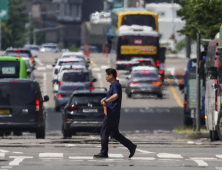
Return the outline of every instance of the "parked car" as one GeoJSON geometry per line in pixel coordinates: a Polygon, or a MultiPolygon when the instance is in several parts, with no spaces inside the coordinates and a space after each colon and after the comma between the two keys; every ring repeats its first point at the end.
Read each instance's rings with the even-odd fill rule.
{"type": "Polygon", "coordinates": [[[22,132],[32,132],[36,133],[36,138],[45,139],[45,126],[46,112],[44,108],[43,103],[49,100],[49,96],[45,96],[42,99],[42,96],[39,84],[35,81],[26,79],[0,79],[0,133],[6,135],[10,135],[11,132],[14,132],[15,135],[22,135],[22,132]]]}
{"type": "Polygon", "coordinates": [[[102,98],[106,97],[107,91],[106,89],[100,90],[95,88],[94,90],[78,90],[73,93],[68,103],[65,107],[62,116],[62,129],[63,137],[65,138],[70,137],[77,132],[79,128],[84,128],[85,131],[88,128],[92,129],[93,128],[100,132],[103,122],[104,115],[104,111],[100,101],[102,98]]]}

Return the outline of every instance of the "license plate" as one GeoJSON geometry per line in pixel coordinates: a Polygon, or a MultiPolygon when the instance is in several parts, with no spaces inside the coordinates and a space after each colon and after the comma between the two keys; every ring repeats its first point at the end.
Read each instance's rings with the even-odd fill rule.
{"type": "Polygon", "coordinates": [[[85,113],[89,113],[94,112],[94,113],[99,111],[97,110],[99,109],[83,109],[84,114],[85,113]]]}
{"type": "Polygon", "coordinates": [[[152,89],[150,88],[141,88],[142,91],[150,91],[152,89]]]}
{"type": "Polygon", "coordinates": [[[0,114],[10,114],[10,110],[0,110],[0,114]]]}

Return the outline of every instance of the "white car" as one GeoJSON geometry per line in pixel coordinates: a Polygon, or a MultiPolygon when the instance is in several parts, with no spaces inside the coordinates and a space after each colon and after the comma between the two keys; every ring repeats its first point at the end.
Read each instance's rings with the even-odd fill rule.
{"type": "Polygon", "coordinates": [[[57,65],[53,65],[54,69],[53,68],[52,79],[53,79],[52,81],[53,85],[57,80],[58,79],[57,76],[59,72],[61,66],[67,65],[71,66],[69,65],[81,65],[86,66],[85,61],[84,59],[74,58],[62,58],[58,60],[56,64],[57,65]]]}

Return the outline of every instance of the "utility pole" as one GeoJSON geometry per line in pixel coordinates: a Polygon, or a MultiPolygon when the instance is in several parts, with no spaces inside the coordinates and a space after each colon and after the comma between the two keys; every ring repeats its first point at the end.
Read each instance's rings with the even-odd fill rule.
{"type": "Polygon", "coordinates": [[[124,0],[124,8],[127,8],[128,6],[128,0],[124,0]]]}
{"type": "Polygon", "coordinates": [[[200,53],[200,40],[201,38],[200,33],[197,33],[197,59],[196,74],[196,82],[197,80],[196,87],[196,128],[197,132],[200,132],[200,103],[201,99],[200,92],[200,80],[199,69],[200,53]]]}

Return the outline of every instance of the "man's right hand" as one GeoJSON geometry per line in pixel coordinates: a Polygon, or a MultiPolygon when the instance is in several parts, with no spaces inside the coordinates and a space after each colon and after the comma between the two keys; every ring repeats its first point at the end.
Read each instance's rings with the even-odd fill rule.
{"type": "Polygon", "coordinates": [[[100,101],[102,106],[103,104],[104,106],[104,100],[107,98],[104,98],[100,101]]]}

